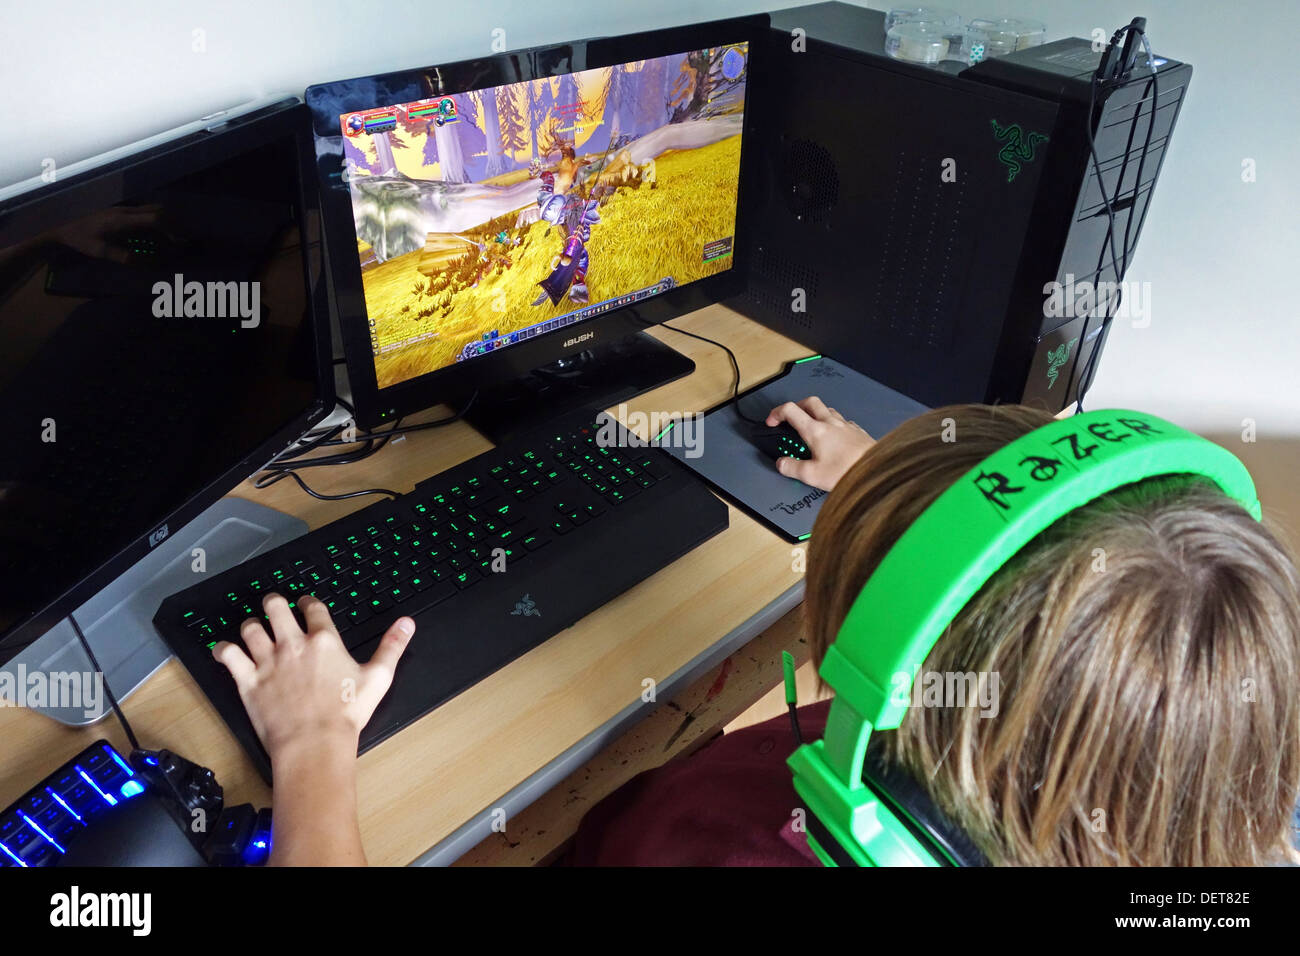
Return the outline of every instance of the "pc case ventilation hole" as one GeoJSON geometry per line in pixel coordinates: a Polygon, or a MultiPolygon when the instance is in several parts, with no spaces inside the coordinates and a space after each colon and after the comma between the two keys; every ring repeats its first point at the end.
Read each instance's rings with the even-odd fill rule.
{"type": "Polygon", "coordinates": [[[781,180],[781,192],[790,211],[802,221],[820,222],[839,199],[839,180],[835,163],[828,150],[813,141],[796,139],[789,142],[782,157],[781,180]]]}
{"type": "Polygon", "coordinates": [[[879,262],[873,305],[876,316],[887,322],[890,334],[914,347],[940,351],[950,346],[955,330],[954,308],[959,299],[962,265],[970,255],[969,236],[964,242],[962,224],[970,209],[964,182],[944,183],[929,171],[939,168],[941,158],[900,151],[889,201],[889,211],[880,241],[879,262]]]}
{"type": "Polygon", "coordinates": [[[750,297],[754,304],[773,317],[806,328],[812,328],[811,311],[817,295],[818,273],[805,265],[795,262],[786,256],[760,247],[755,254],[755,280],[750,287],[750,297]],[[793,310],[795,289],[803,289],[804,312],[793,310]]]}

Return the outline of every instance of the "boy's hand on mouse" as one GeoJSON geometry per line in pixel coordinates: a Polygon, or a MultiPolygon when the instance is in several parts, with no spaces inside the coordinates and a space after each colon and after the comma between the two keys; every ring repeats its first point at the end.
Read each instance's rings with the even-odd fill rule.
{"type": "Polygon", "coordinates": [[[770,428],[785,422],[794,428],[812,453],[812,457],[802,461],[786,457],[777,460],[779,473],[828,492],[876,441],[856,423],[844,419],[834,408],[828,408],[820,398],[813,396],[798,402],[787,402],[773,409],[765,421],[770,428]]]}
{"type": "Polygon", "coordinates": [[[358,664],[347,651],[324,603],[306,594],[297,601],[307,626],[303,631],[284,597],[270,593],[262,600],[275,638],[269,637],[260,619],[249,618],[239,632],[247,651],[230,642],[219,642],[213,649],[213,656],[230,670],[254,728],[272,759],[297,746],[349,747],[354,756],[360,732],[392,684],[395,668],[416,627],[410,617],[400,617],[388,628],[368,664],[358,664]]]}

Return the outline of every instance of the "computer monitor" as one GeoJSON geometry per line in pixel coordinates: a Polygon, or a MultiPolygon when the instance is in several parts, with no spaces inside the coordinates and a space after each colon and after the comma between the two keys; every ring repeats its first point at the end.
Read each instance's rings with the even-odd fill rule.
{"type": "MultiPolygon", "coordinates": [[[[155,555],[175,549],[200,514],[334,408],[328,332],[315,322],[311,289],[319,285],[318,220],[311,198],[302,187],[310,172],[310,136],[305,109],[296,98],[281,98],[217,116],[148,143],[0,190],[0,404],[8,427],[0,465],[0,664],[11,657],[155,555]]],[[[153,570],[92,615],[77,618],[95,644],[95,627],[116,609],[154,595],[133,621],[97,629],[120,641],[156,641],[162,660],[167,656],[149,621],[164,595],[193,583],[196,574],[220,570],[219,545],[206,540],[201,554],[187,546],[176,556],[181,578],[169,584],[153,570]]],[[[95,648],[107,673],[120,661],[101,643],[95,648]]],[[[250,527],[262,521],[245,501],[239,520],[250,527]]],[[[141,678],[138,660],[131,681],[109,683],[120,695],[141,678]]],[[[52,647],[30,660],[33,669],[58,657],[52,647]]]]}
{"type": "Polygon", "coordinates": [[[542,391],[564,378],[580,380],[571,393],[589,404],[607,404],[694,368],[685,358],[626,338],[641,329],[737,292],[746,254],[745,205],[754,113],[750,82],[755,43],[767,18],[753,17],[529,50],[485,59],[312,86],[305,97],[313,118],[330,268],[358,419],[368,426],[476,393],[479,422],[558,413],[539,392],[498,390],[495,417],[486,391],[542,368],[542,391]]]}

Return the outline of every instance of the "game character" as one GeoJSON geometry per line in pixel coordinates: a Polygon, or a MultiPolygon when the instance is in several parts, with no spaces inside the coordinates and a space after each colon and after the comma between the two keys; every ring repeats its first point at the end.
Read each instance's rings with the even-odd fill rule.
{"type": "Polygon", "coordinates": [[[558,304],[567,292],[572,303],[580,305],[588,303],[588,289],[585,281],[590,259],[585,245],[590,239],[592,225],[600,221],[597,201],[570,194],[565,196],[545,195],[545,188],[539,197],[540,218],[553,225],[560,225],[566,230],[566,237],[561,254],[552,261],[552,271],[540,284],[545,292],[532,303],[539,306],[548,296],[553,304],[558,304]]]}
{"type": "Polygon", "coordinates": [[[590,159],[577,160],[574,146],[566,141],[560,145],[561,156],[555,170],[541,173],[540,178],[543,183],[543,190],[548,189],[556,195],[565,195],[570,191],[583,167],[591,164],[590,159]]]}
{"type": "Polygon", "coordinates": [[[646,163],[638,164],[633,161],[630,150],[622,149],[614,157],[597,175],[590,194],[603,206],[615,195],[619,187],[627,187],[637,189],[643,184],[648,184],[651,189],[657,189],[657,180],[655,162],[652,157],[646,163]]]}
{"type": "Polygon", "coordinates": [[[562,227],[566,237],[560,254],[553,260],[551,273],[539,283],[545,291],[531,304],[540,306],[548,297],[553,304],[558,304],[566,294],[575,305],[584,305],[590,300],[586,280],[590,259],[585,245],[590,240],[591,226],[599,222],[598,202],[591,198],[583,198],[578,192],[570,192],[578,172],[589,160],[577,161],[571,144],[561,146],[561,159],[556,170],[542,173],[538,196],[539,218],[550,224],[562,227]]]}

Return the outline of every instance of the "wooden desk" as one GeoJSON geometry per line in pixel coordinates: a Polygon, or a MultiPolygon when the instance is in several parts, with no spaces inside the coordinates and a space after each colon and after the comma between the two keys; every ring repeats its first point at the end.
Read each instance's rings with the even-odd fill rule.
{"type": "MultiPolygon", "coordinates": [[[[729,528],[671,566],[455,698],[360,758],[358,793],[363,841],[371,864],[449,863],[490,834],[494,809],[512,817],[656,706],[642,701],[645,679],[654,679],[660,703],[783,617],[802,597],[802,575],[793,571],[792,546],[731,506],[729,528]]],[[[270,804],[270,792],[187,672],[173,659],[129,698],[123,708],[144,746],[168,748],[212,768],[232,803],[270,804]]],[[[366,461],[311,474],[312,486],[328,494],[377,485],[407,492],[416,482],[491,448],[490,443],[467,424],[459,423],[397,439],[366,461]]],[[[26,710],[0,707],[0,807],[100,736],[128,750],[120,725],[111,717],[89,728],[71,729],[26,710]]],[[[737,354],[744,389],[777,373],[786,361],[808,354],[807,349],[721,306],[711,306],[672,323],[725,343],[737,354]]],[[[713,406],[731,394],[732,370],[726,354],[718,347],[660,327],[651,333],[696,361],[696,373],[629,401],[629,411],[692,412],[713,406]]],[[[260,492],[246,482],[230,492],[298,516],[314,529],[374,500],[326,502],[310,498],[286,480],[260,492]]]]}

